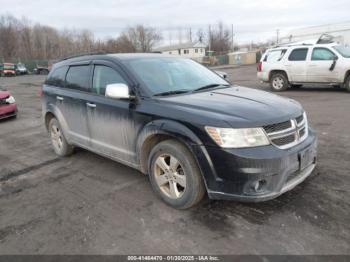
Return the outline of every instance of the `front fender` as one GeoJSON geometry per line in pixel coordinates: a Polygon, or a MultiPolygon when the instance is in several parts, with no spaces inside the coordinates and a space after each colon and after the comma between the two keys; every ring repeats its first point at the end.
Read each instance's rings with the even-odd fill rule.
{"type": "Polygon", "coordinates": [[[140,163],[141,171],[146,174],[148,173],[148,164],[149,150],[147,150],[148,146],[148,141],[154,140],[155,137],[165,135],[171,137],[180,141],[191,151],[198,165],[205,182],[206,187],[213,183],[219,179],[216,174],[213,164],[205,147],[202,142],[194,132],[189,129],[189,128],[178,122],[170,120],[155,120],[146,125],[138,136],[137,147],[136,149],[138,161],[140,163]]]}

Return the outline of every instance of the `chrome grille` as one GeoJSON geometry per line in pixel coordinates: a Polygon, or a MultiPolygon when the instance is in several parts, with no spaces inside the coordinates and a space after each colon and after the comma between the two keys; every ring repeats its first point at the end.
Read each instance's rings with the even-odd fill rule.
{"type": "Polygon", "coordinates": [[[267,133],[271,133],[284,130],[285,129],[290,128],[291,126],[291,122],[289,121],[284,121],[286,122],[264,126],[264,128],[267,133]]]}
{"type": "Polygon", "coordinates": [[[306,115],[305,113],[301,115],[294,119],[279,123],[265,126],[263,127],[270,140],[271,143],[277,147],[282,149],[286,149],[296,145],[305,140],[308,135],[308,127],[306,115]]]}

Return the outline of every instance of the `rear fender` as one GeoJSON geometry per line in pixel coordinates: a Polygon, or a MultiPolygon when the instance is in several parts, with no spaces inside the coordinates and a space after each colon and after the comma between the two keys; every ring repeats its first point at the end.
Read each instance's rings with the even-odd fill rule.
{"type": "Polygon", "coordinates": [[[44,120],[46,120],[46,117],[48,114],[49,113],[53,114],[60,124],[61,128],[63,132],[64,136],[68,143],[71,143],[71,139],[69,135],[69,128],[67,123],[60,109],[55,105],[51,103],[49,103],[46,108],[45,116],[44,120]]]}

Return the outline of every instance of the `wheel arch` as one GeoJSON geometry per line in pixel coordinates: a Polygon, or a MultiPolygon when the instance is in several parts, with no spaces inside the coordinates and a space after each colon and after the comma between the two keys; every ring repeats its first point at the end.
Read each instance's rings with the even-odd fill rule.
{"type": "Polygon", "coordinates": [[[350,75],[350,69],[346,71],[344,77],[343,82],[345,85],[345,83],[347,79],[350,75]]]}
{"type": "Polygon", "coordinates": [[[282,74],[286,76],[288,82],[290,82],[290,79],[286,71],[284,70],[278,69],[274,69],[270,71],[269,74],[269,80],[270,82],[273,75],[278,73],[282,74]]]}
{"type": "Polygon", "coordinates": [[[137,155],[137,159],[140,165],[140,171],[145,174],[149,173],[148,172],[148,161],[149,155],[153,147],[160,142],[169,139],[174,139],[180,142],[186,146],[194,156],[195,160],[197,158],[192,149],[191,145],[195,144],[200,146],[202,143],[198,137],[187,127],[182,124],[175,121],[169,120],[157,120],[152,122],[145,126],[139,135],[137,141],[136,149],[137,155]]]}
{"type": "Polygon", "coordinates": [[[44,123],[47,130],[48,130],[49,125],[50,121],[52,118],[56,118],[58,121],[60,125],[64,135],[67,141],[70,143],[71,141],[69,134],[69,130],[68,125],[63,115],[60,110],[56,106],[52,104],[48,104],[44,116],[44,123]]]}

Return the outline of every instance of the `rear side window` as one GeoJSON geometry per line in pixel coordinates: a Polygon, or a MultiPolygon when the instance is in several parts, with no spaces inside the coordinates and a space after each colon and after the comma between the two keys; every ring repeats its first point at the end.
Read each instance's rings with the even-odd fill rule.
{"type": "Polygon", "coordinates": [[[106,86],[110,84],[113,84],[122,83],[126,84],[126,82],[119,73],[115,70],[109,67],[100,65],[96,65],[94,69],[93,85],[92,92],[101,95],[105,95],[106,86]]]}
{"type": "Polygon", "coordinates": [[[66,87],[69,88],[78,90],[83,91],[88,91],[89,89],[90,70],[90,66],[89,65],[85,65],[83,66],[71,66],[68,71],[66,78],[66,87]]]}
{"type": "Polygon", "coordinates": [[[334,60],[335,56],[335,54],[328,49],[324,48],[314,48],[313,51],[311,60],[317,60],[315,61],[322,60],[334,60]]]}
{"type": "Polygon", "coordinates": [[[276,62],[281,60],[286,52],[286,49],[282,49],[284,50],[272,50],[267,53],[264,59],[264,62],[276,62]]]}
{"type": "Polygon", "coordinates": [[[64,87],[65,83],[65,78],[67,71],[68,67],[67,66],[63,66],[56,69],[49,75],[47,80],[46,80],[45,84],[54,86],[59,87],[64,87]]]}
{"type": "Polygon", "coordinates": [[[307,56],[308,49],[306,48],[301,48],[299,49],[294,49],[289,56],[288,60],[291,61],[305,61],[307,56]]]}

